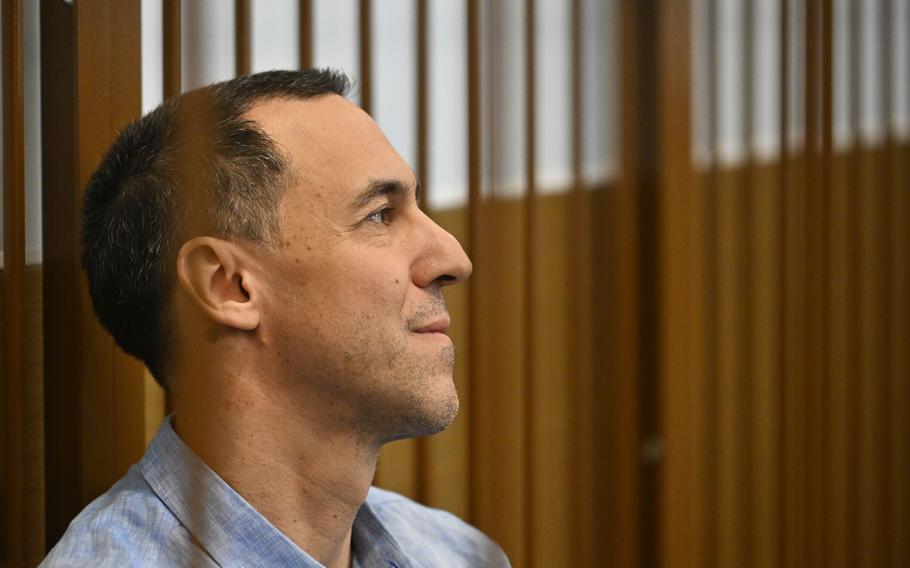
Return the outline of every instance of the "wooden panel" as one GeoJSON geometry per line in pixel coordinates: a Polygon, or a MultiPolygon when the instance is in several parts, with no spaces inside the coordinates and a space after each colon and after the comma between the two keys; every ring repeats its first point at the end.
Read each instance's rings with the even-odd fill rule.
{"type": "Polygon", "coordinates": [[[746,402],[749,388],[748,345],[744,340],[749,334],[749,322],[746,308],[749,288],[744,277],[744,268],[747,263],[749,233],[744,230],[745,220],[744,205],[748,196],[748,172],[742,168],[725,168],[719,172],[716,193],[717,234],[715,244],[717,248],[717,363],[716,393],[717,401],[716,467],[717,493],[717,566],[748,566],[750,556],[747,551],[748,527],[747,473],[750,446],[747,434],[751,411],[746,402]]]}
{"type": "Polygon", "coordinates": [[[906,159],[906,145],[902,147],[893,124],[900,101],[893,96],[894,62],[899,55],[895,50],[893,19],[896,15],[896,2],[883,1],[882,34],[883,47],[882,66],[882,107],[886,122],[886,136],[883,159],[886,181],[883,188],[885,206],[882,212],[886,246],[884,256],[886,284],[884,291],[886,312],[883,316],[884,333],[886,338],[885,365],[887,370],[883,401],[886,420],[882,430],[888,434],[884,467],[886,515],[883,523],[886,528],[886,540],[883,544],[887,552],[885,561],[888,566],[903,566],[910,563],[910,481],[907,476],[910,471],[910,431],[910,422],[907,418],[910,369],[908,369],[908,289],[908,268],[907,245],[908,223],[907,213],[909,180],[906,159]]]}
{"type": "Polygon", "coordinates": [[[660,236],[658,301],[661,315],[661,328],[657,341],[659,356],[661,425],[665,439],[665,450],[661,473],[659,520],[660,564],[670,566],[702,566],[704,541],[701,484],[704,477],[704,382],[702,298],[703,277],[702,234],[702,201],[692,172],[690,132],[690,2],[661,2],[658,15],[657,35],[661,83],[657,105],[659,113],[658,187],[660,236]]]}
{"type": "Polygon", "coordinates": [[[533,396],[528,399],[527,411],[533,424],[528,446],[529,474],[533,478],[528,498],[534,505],[529,510],[534,519],[528,531],[530,547],[528,554],[535,566],[557,566],[572,558],[574,553],[572,535],[576,473],[573,469],[573,439],[577,433],[573,408],[573,392],[577,387],[572,380],[572,368],[567,355],[572,352],[572,295],[583,293],[569,269],[569,255],[573,208],[570,194],[538,196],[531,222],[535,246],[531,249],[533,286],[530,308],[534,315],[528,365],[535,370],[529,379],[533,396]]]}
{"type": "Polygon", "coordinates": [[[910,483],[906,474],[910,469],[910,391],[907,380],[910,375],[910,304],[907,297],[907,291],[910,287],[910,204],[906,188],[910,186],[910,143],[895,143],[890,152],[890,166],[892,174],[891,195],[891,298],[889,304],[892,315],[889,319],[891,344],[889,411],[892,417],[891,458],[891,477],[893,481],[891,529],[892,566],[900,566],[910,563],[910,483]]]}
{"type": "Polygon", "coordinates": [[[2,280],[3,304],[3,439],[4,523],[5,541],[3,562],[10,566],[24,566],[26,562],[28,518],[26,498],[28,454],[27,447],[27,404],[25,342],[25,187],[24,172],[25,154],[24,135],[23,14],[21,0],[6,1],[2,7],[3,45],[2,105],[3,109],[3,254],[2,280]]]}
{"type": "Polygon", "coordinates": [[[781,332],[783,364],[782,378],[786,387],[782,393],[783,439],[783,478],[782,497],[784,566],[800,567],[805,565],[805,495],[807,478],[805,448],[807,443],[804,420],[805,416],[805,319],[803,310],[805,305],[805,208],[804,201],[805,191],[802,185],[804,161],[793,154],[787,161],[783,174],[787,181],[783,199],[783,287],[783,315],[781,332]]]}
{"type": "Polygon", "coordinates": [[[523,202],[515,200],[492,200],[480,204],[478,240],[472,247],[474,266],[471,327],[472,341],[472,417],[473,521],[503,547],[514,565],[523,566],[527,563],[525,521],[527,514],[525,499],[527,489],[525,409],[526,405],[524,341],[524,261],[525,255],[523,235],[525,218],[523,202]]]}
{"type": "Polygon", "coordinates": [[[907,378],[910,374],[910,303],[906,294],[910,286],[910,199],[907,194],[910,179],[910,143],[893,145],[890,151],[890,169],[892,173],[890,221],[891,225],[891,294],[889,303],[890,319],[889,336],[891,340],[890,361],[889,413],[892,417],[890,442],[891,460],[892,501],[891,518],[887,521],[891,531],[888,545],[892,552],[892,567],[910,565],[910,483],[907,473],[910,469],[910,391],[907,378]]]}
{"type": "Polygon", "coordinates": [[[25,545],[26,566],[38,565],[45,555],[45,522],[44,419],[43,359],[44,355],[42,336],[43,331],[42,316],[42,271],[40,265],[26,265],[25,270],[24,328],[26,396],[25,410],[26,424],[26,459],[25,468],[28,473],[25,485],[26,531],[25,545]]]}
{"type": "Polygon", "coordinates": [[[855,384],[855,338],[851,306],[856,293],[853,266],[855,255],[851,226],[854,222],[850,197],[849,170],[850,164],[848,155],[840,155],[833,158],[829,205],[830,220],[828,256],[830,279],[830,324],[828,357],[829,379],[828,401],[829,411],[826,427],[830,441],[825,467],[829,475],[828,496],[828,515],[826,521],[826,531],[829,543],[828,566],[847,567],[852,530],[850,502],[854,450],[851,433],[854,427],[855,417],[851,405],[855,384]]]}
{"type": "Polygon", "coordinates": [[[752,250],[749,259],[753,266],[751,295],[752,309],[752,380],[750,392],[753,439],[749,449],[753,452],[751,482],[753,544],[751,548],[754,567],[771,568],[779,565],[779,552],[782,536],[780,530],[780,453],[781,427],[779,418],[781,414],[780,401],[782,385],[780,374],[781,348],[779,338],[781,310],[780,267],[781,239],[780,235],[781,197],[778,184],[779,169],[776,164],[759,164],[753,170],[752,195],[747,197],[754,229],[752,250]]]}
{"type": "Polygon", "coordinates": [[[859,493],[858,520],[858,559],[861,565],[881,566],[882,545],[885,541],[881,480],[884,434],[881,430],[881,417],[884,410],[882,398],[886,366],[881,357],[881,347],[885,339],[882,335],[883,298],[881,292],[882,280],[881,237],[882,205],[879,173],[883,164],[879,154],[870,149],[862,149],[860,155],[861,178],[859,188],[859,245],[860,249],[859,268],[859,344],[858,435],[858,477],[859,493]]]}
{"type": "MultiPolygon", "coordinates": [[[[611,289],[615,294],[594,305],[594,328],[609,330],[614,333],[595,341],[594,371],[595,375],[594,399],[596,409],[607,410],[607,427],[603,442],[595,442],[595,448],[609,452],[611,463],[595,462],[595,475],[604,474],[603,495],[598,501],[611,506],[603,530],[608,541],[609,557],[614,566],[626,568],[640,565],[640,549],[644,544],[641,526],[641,428],[640,424],[641,358],[644,341],[640,311],[642,303],[649,300],[647,293],[639,288],[642,271],[641,175],[641,126],[650,111],[639,97],[644,70],[652,68],[642,59],[646,52],[639,47],[647,35],[638,29],[643,16],[638,2],[620,3],[620,98],[621,176],[615,193],[594,196],[594,212],[605,216],[615,230],[608,239],[598,233],[609,230],[601,223],[593,224],[594,256],[598,266],[611,266],[610,260],[615,261],[615,277],[599,269],[594,269],[593,282],[595,289],[611,289]],[[598,247],[605,242],[603,251],[598,247]]],[[[650,550],[658,548],[650,543],[650,550]]]]}
{"type": "Polygon", "coordinates": [[[374,479],[374,484],[402,494],[414,499],[418,498],[419,485],[418,474],[418,456],[417,439],[405,439],[386,444],[381,450],[374,479]]]}

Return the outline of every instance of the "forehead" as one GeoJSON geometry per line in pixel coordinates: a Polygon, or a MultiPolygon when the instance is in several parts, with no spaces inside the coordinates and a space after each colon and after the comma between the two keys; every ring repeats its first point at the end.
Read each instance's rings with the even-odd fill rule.
{"type": "Polygon", "coordinates": [[[392,147],[372,118],[361,109],[341,96],[332,94],[311,99],[273,99],[255,105],[245,116],[259,124],[290,160],[290,168],[297,186],[327,189],[330,196],[343,198],[357,193],[373,179],[398,179],[409,184],[413,177],[408,166],[392,147]]]}

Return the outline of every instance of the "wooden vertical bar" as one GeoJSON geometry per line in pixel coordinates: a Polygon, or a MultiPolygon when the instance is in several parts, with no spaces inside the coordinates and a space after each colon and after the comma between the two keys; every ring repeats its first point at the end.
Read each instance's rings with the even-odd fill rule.
{"type": "MultiPolygon", "coordinates": [[[[807,136],[802,149],[795,149],[790,140],[792,127],[787,121],[784,133],[786,158],[784,162],[786,183],[783,199],[783,276],[784,280],[783,313],[781,336],[783,341],[783,388],[782,413],[784,422],[782,443],[783,485],[783,566],[794,568],[806,566],[807,520],[806,482],[807,478],[806,383],[807,346],[806,341],[806,244],[805,177],[807,136]]],[[[804,69],[792,69],[789,59],[795,50],[793,39],[799,31],[796,25],[791,26],[790,18],[798,11],[791,2],[787,2],[788,8],[785,18],[788,37],[785,47],[787,66],[785,109],[791,102],[790,92],[795,86],[790,77],[806,76],[804,69]]],[[[787,108],[787,119],[792,109],[787,108]]]]}
{"type": "Polygon", "coordinates": [[[235,75],[239,76],[251,73],[251,25],[250,0],[235,0],[235,75]]]}
{"type": "MultiPolygon", "coordinates": [[[[907,378],[910,374],[910,312],[907,291],[910,287],[910,202],[907,189],[910,185],[910,140],[907,132],[901,140],[894,130],[894,117],[898,115],[898,101],[891,97],[888,110],[891,118],[889,160],[891,201],[890,205],[891,243],[891,294],[889,302],[891,313],[889,335],[891,342],[889,409],[892,418],[891,429],[892,442],[891,447],[892,510],[889,525],[891,529],[892,567],[910,565],[910,480],[906,474],[910,469],[910,391],[907,378]]],[[[905,0],[904,13],[907,19],[901,22],[895,14],[885,20],[892,25],[892,33],[899,26],[904,26],[904,63],[910,68],[910,7],[905,0]]],[[[896,73],[896,63],[901,60],[901,54],[891,51],[889,58],[890,62],[888,73],[896,73]]],[[[906,69],[904,77],[910,77],[910,69],[906,69]]],[[[910,108],[905,108],[904,113],[910,113],[910,108]]]]}
{"type": "Polygon", "coordinates": [[[704,560],[706,568],[718,567],[720,521],[719,484],[719,373],[720,325],[718,300],[720,291],[718,249],[719,237],[718,224],[719,213],[718,198],[720,176],[718,160],[719,132],[718,120],[719,96],[719,79],[718,0],[703,0],[707,5],[707,25],[705,41],[708,45],[707,78],[708,82],[707,131],[709,158],[708,170],[704,172],[702,192],[704,222],[702,247],[704,252],[704,276],[703,317],[705,333],[704,355],[705,375],[705,456],[705,478],[702,488],[704,499],[704,560]]]}
{"type": "Polygon", "coordinates": [[[372,0],[359,0],[359,47],[360,79],[360,105],[369,115],[372,111],[372,0]]]}
{"type": "MultiPolygon", "coordinates": [[[[861,183],[860,96],[860,13],[859,2],[849,2],[850,30],[850,44],[849,63],[851,102],[849,113],[850,126],[853,137],[852,147],[845,159],[848,165],[846,205],[848,210],[846,224],[848,248],[847,254],[849,290],[853,299],[848,306],[847,320],[850,331],[848,341],[851,346],[847,392],[848,402],[846,414],[852,418],[847,428],[848,461],[853,464],[860,464],[860,437],[862,418],[860,411],[860,396],[862,380],[862,369],[861,292],[860,187],[861,183]]],[[[856,465],[851,468],[851,475],[848,482],[846,530],[848,534],[845,563],[848,567],[860,564],[860,493],[861,465],[856,465]]]]}
{"type": "Polygon", "coordinates": [[[788,302],[786,253],[787,249],[787,217],[785,209],[790,178],[789,123],[790,61],[790,33],[789,16],[791,0],[781,0],[780,26],[781,30],[780,69],[780,121],[779,142],[780,152],[779,163],[778,196],[780,205],[778,225],[780,229],[778,254],[780,259],[779,282],[780,296],[779,325],[778,333],[779,341],[779,373],[782,378],[779,403],[782,418],[780,426],[778,443],[780,468],[778,482],[780,499],[778,509],[780,516],[778,523],[781,527],[780,551],[777,556],[778,564],[783,567],[787,565],[789,554],[789,540],[787,536],[788,486],[786,445],[788,422],[784,414],[788,399],[787,362],[785,326],[788,302]]]}
{"type": "Polygon", "coordinates": [[[820,116],[819,133],[820,141],[817,195],[815,201],[820,219],[818,230],[819,248],[817,256],[821,265],[819,286],[825,291],[816,300],[819,304],[816,323],[820,327],[817,361],[817,388],[815,395],[821,408],[817,421],[819,450],[817,472],[822,481],[816,491],[818,518],[817,543],[821,547],[817,556],[820,566],[831,566],[832,536],[825,521],[830,518],[834,499],[833,479],[830,468],[833,439],[830,427],[831,421],[831,369],[829,356],[832,346],[833,277],[830,256],[833,241],[831,237],[832,219],[831,203],[833,133],[832,129],[833,107],[833,0],[821,0],[820,28],[820,116]]]}
{"type": "Polygon", "coordinates": [[[181,12],[181,0],[163,0],[163,39],[164,95],[166,99],[179,95],[182,91],[181,85],[182,81],[181,12]]]}
{"type": "Polygon", "coordinates": [[[816,216],[814,257],[819,271],[807,295],[814,298],[814,311],[812,315],[816,329],[816,348],[813,391],[810,398],[816,400],[814,427],[815,460],[814,479],[810,477],[810,483],[814,488],[813,494],[816,526],[814,538],[818,550],[815,555],[816,566],[831,566],[831,539],[827,522],[831,512],[832,492],[832,476],[827,467],[832,452],[831,417],[831,369],[828,355],[831,350],[832,281],[830,260],[831,242],[831,171],[833,96],[833,13],[832,0],[820,0],[819,17],[817,21],[819,78],[818,95],[819,112],[817,117],[818,161],[815,173],[816,179],[811,204],[816,216]]]}
{"type": "MultiPolygon", "coordinates": [[[[469,256],[474,259],[479,249],[481,224],[480,209],[482,174],[482,149],[481,58],[480,0],[465,0],[466,10],[466,45],[467,73],[466,92],[468,115],[468,188],[469,192],[468,205],[468,235],[466,246],[469,256]]],[[[479,367],[476,357],[478,340],[476,332],[478,328],[478,299],[479,293],[473,281],[468,281],[468,308],[470,328],[468,339],[470,353],[469,370],[472,378],[479,367]]],[[[478,439],[475,422],[473,420],[470,435],[471,486],[470,518],[473,523],[477,523],[477,512],[480,493],[477,487],[479,476],[477,462],[479,456],[478,439]]],[[[475,410],[477,399],[476,392],[473,387],[470,392],[470,407],[475,410]]]]}
{"type": "Polygon", "coordinates": [[[660,421],[665,441],[664,459],[660,473],[658,522],[660,548],[657,561],[664,566],[702,566],[704,556],[703,510],[700,495],[706,448],[704,444],[704,327],[702,305],[704,259],[701,247],[703,215],[701,196],[694,181],[691,161],[690,94],[690,2],[659,2],[657,35],[660,84],[658,103],[659,136],[658,169],[658,197],[660,236],[658,254],[660,332],[657,338],[659,355],[660,421]]]}
{"type": "Polygon", "coordinates": [[[824,216],[825,206],[823,178],[821,107],[823,86],[820,81],[822,73],[821,31],[820,26],[823,11],[822,0],[806,0],[806,23],[805,152],[804,186],[805,244],[804,338],[806,349],[804,366],[805,380],[805,460],[806,521],[805,566],[821,568],[824,564],[824,507],[827,479],[823,466],[824,437],[825,369],[823,364],[828,332],[824,325],[825,302],[829,288],[824,272],[826,268],[826,253],[824,237],[824,216]]]}
{"type": "MultiPolygon", "coordinates": [[[[429,98],[428,61],[429,42],[428,37],[428,8],[426,0],[416,0],[415,37],[415,64],[417,81],[415,85],[416,115],[416,173],[419,180],[426,181],[428,174],[428,152],[429,148],[428,129],[428,102],[429,98]]],[[[428,191],[432,191],[424,184],[424,188],[419,198],[419,204],[422,208],[426,206],[428,191]]]]}
{"type": "MultiPolygon", "coordinates": [[[[828,170],[829,182],[822,185],[828,187],[828,227],[826,233],[828,241],[825,254],[829,264],[829,284],[828,308],[829,346],[825,361],[828,384],[827,411],[825,426],[829,441],[825,461],[825,470],[829,478],[825,509],[826,566],[833,568],[846,568],[848,562],[851,533],[849,526],[849,497],[853,466],[851,458],[850,429],[854,419],[850,409],[850,385],[853,379],[852,372],[854,344],[851,337],[850,306],[855,300],[851,279],[850,250],[849,162],[846,153],[841,152],[836,156],[830,148],[828,170]]],[[[826,21],[823,28],[825,34],[829,34],[833,53],[834,29],[834,13],[832,8],[830,27],[826,21]]],[[[838,92],[834,90],[834,62],[831,61],[831,85],[828,104],[832,104],[838,92]]],[[[842,65],[840,71],[849,77],[849,70],[842,65]]],[[[828,124],[823,130],[826,136],[831,132],[828,124]]],[[[825,115],[831,120],[826,107],[825,115]]],[[[843,42],[848,38],[837,38],[843,42]]]]}
{"type": "Polygon", "coordinates": [[[570,372],[574,379],[572,383],[572,407],[577,430],[572,441],[572,468],[576,482],[571,498],[572,517],[568,529],[573,537],[570,543],[574,555],[569,560],[570,565],[593,568],[596,558],[602,558],[594,549],[595,513],[593,419],[592,337],[594,333],[592,322],[592,261],[590,216],[592,211],[589,188],[585,187],[582,168],[583,146],[582,126],[587,115],[582,96],[585,77],[582,46],[582,0],[572,0],[571,5],[571,133],[572,185],[570,217],[572,230],[570,237],[569,270],[576,283],[576,293],[572,296],[569,342],[575,348],[571,354],[570,372]]]}
{"type": "MultiPolygon", "coordinates": [[[[535,308],[537,249],[535,235],[537,222],[536,153],[536,87],[535,0],[524,0],[525,80],[525,114],[526,134],[525,139],[526,193],[524,203],[523,235],[525,256],[524,263],[524,338],[524,375],[525,393],[524,419],[525,446],[534,449],[539,437],[536,388],[535,371],[535,324],[538,319],[535,308]]],[[[525,523],[524,532],[527,536],[524,540],[526,565],[533,568],[538,552],[534,545],[547,537],[539,533],[543,527],[536,516],[537,508],[535,456],[533,451],[525,451],[523,466],[527,475],[524,490],[525,523]]],[[[547,531],[554,531],[553,527],[548,527],[547,531]]]]}
{"type": "Polygon", "coordinates": [[[313,66],[313,39],[314,35],[313,24],[313,13],[312,0],[298,0],[298,29],[299,35],[298,40],[299,62],[299,68],[304,69],[309,68],[313,66]]]}
{"type": "Polygon", "coordinates": [[[755,257],[755,225],[751,200],[756,189],[755,179],[756,171],[755,157],[752,147],[754,128],[753,124],[755,103],[753,73],[756,64],[753,25],[755,0],[743,0],[741,24],[743,39],[743,61],[740,79],[743,85],[743,131],[744,161],[741,173],[743,183],[736,189],[740,192],[736,215],[741,221],[738,236],[743,258],[738,265],[738,276],[741,286],[739,305],[740,317],[739,349],[741,356],[739,371],[740,390],[736,402],[742,414],[740,418],[742,438],[739,442],[744,448],[741,454],[737,479],[741,494],[738,498],[741,504],[742,523],[741,551],[742,557],[740,567],[754,566],[756,554],[754,548],[755,522],[755,504],[749,497],[753,484],[754,466],[758,460],[754,454],[755,442],[752,397],[756,360],[754,349],[754,315],[753,302],[756,274],[753,263],[748,260],[755,257]]]}
{"type": "MultiPolygon", "coordinates": [[[[910,201],[907,189],[910,185],[910,133],[905,133],[903,139],[897,138],[893,120],[898,114],[899,101],[891,97],[889,107],[890,129],[889,169],[891,173],[891,201],[890,205],[891,243],[891,294],[889,302],[891,313],[889,334],[890,342],[890,378],[889,409],[892,419],[890,434],[892,438],[890,471],[892,483],[891,514],[889,525],[891,529],[892,567],[910,565],[910,480],[906,474],[910,469],[910,387],[907,378],[910,374],[910,302],[906,293],[910,286],[910,201]]],[[[892,25],[892,33],[899,26],[904,26],[904,63],[910,68],[910,5],[905,2],[904,11],[907,20],[897,20],[895,14],[885,20],[892,25]]],[[[901,55],[893,51],[889,55],[890,64],[887,72],[896,74],[896,63],[901,60],[901,55]]],[[[910,77],[910,69],[906,69],[904,77],[910,77]]],[[[910,108],[905,108],[904,113],[910,113],[910,108]]]]}
{"type": "MultiPolygon", "coordinates": [[[[857,188],[859,260],[859,325],[858,446],[858,518],[857,565],[870,566],[883,566],[885,558],[883,545],[886,541],[883,513],[885,509],[882,473],[884,445],[882,426],[883,403],[882,399],[885,369],[882,357],[885,340],[883,336],[884,299],[882,255],[883,241],[882,212],[883,184],[881,150],[871,145],[860,130],[858,138],[859,146],[859,183],[857,188]]],[[[866,10],[859,10],[861,23],[864,11],[868,17],[874,3],[862,3],[866,10]]],[[[860,44],[864,41],[863,32],[859,32],[860,44]]]]}
{"type": "MultiPolygon", "coordinates": [[[[751,345],[749,313],[749,244],[751,237],[748,200],[751,195],[751,159],[747,153],[735,160],[719,161],[715,199],[716,229],[716,311],[716,349],[717,445],[715,449],[717,456],[717,566],[749,566],[752,556],[748,553],[750,512],[748,496],[749,423],[750,411],[748,391],[751,371],[748,358],[751,345]]],[[[743,43],[742,57],[734,77],[723,77],[724,81],[736,81],[743,85],[742,112],[744,148],[749,149],[751,99],[749,73],[752,68],[749,26],[749,2],[742,0],[743,13],[736,23],[743,43]]],[[[726,3],[726,10],[732,10],[733,3],[726,3]]]]}
{"type": "MultiPolygon", "coordinates": [[[[896,384],[902,379],[895,379],[894,355],[895,339],[899,337],[900,313],[901,303],[892,304],[895,265],[892,260],[896,253],[894,234],[892,229],[894,202],[893,185],[896,171],[891,166],[891,156],[894,151],[895,143],[892,126],[894,103],[892,88],[892,0],[880,0],[881,12],[881,33],[882,49],[879,59],[881,67],[881,100],[884,140],[880,153],[881,173],[881,205],[880,209],[882,278],[881,293],[883,306],[881,311],[882,365],[884,372],[879,398],[881,402],[880,429],[886,436],[888,441],[883,445],[880,478],[882,493],[881,525],[885,532],[881,545],[883,549],[882,563],[886,566],[897,566],[894,562],[902,538],[907,536],[897,534],[897,513],[900,507],[898,486],[907,478],[908,470],[897,472],[893,469],[902,435],[895,430],[896,418],[891,400],[900,388],[896,384]]],[[[904,289],[901,296],[906,296],[908,290],[904,289]]]]}
{"type": "Polygon", "coordinates": [[[73,55],[75,43],[74,6],[62,2],[41,2],[41,92],[42,164],[54,164],[42,170],[43,303],[45,454],[45,540],[48,547],[56,543],[83,504],[81,497],[82,476],[81,465],[82,442],[81,413],[81,383],[75,370],[81,367],[80,300],[78,282],[81,276],[74,244],[78,236],[79,198],[75,182],[76,159],[74,86],[75,82],[75,59],[73,55]]]}
{"type": "Polygon", "coordinates": [[[25,347],[25,315],[23,311],[25,292],[25,188],[24,171],[25,155],[24,138],[23,13],[21,0],[12,0],[2,5],[3,47],[2,105],[3,111],[3,255],[2,277],[3,293],[3,328],[4,430],[5,552],[3,560],[6,565],[16,567],[26,565],[28,516],[26,506],[27,449],[25,347]]]}
{"type": "MultiPolygon", "coordinates": [[[[647,39],[640,23],[646,16],[639,2],[632,0],[619,1],[620,32],[620,102],[621,176],[618,184],[615,207],[616,232],[610,253],[616,260],[616,299],[608,305],[615,315],[615,337],[617,345],[610,352],[614,360],[598,370],[605,375],[608,368],[616,373],[609,391],[610,415],[608,448],[613,451],[608,467],[611,487],[606,493],[607,503],[612,504],[607,526],[603,528],[609,543],[609,556],[614,566],[625,568],[640,566],[641,548],[646,540],[641,526],[642,510],[641,488],[640,361],[643,340],[640,307],[646,296],[639,286],[641,274],[641,224],[640,187],[642,179],[642,119],[649,110],[639,96],[644,68],[640,44],[647,39]]],[[[608,382],[601,374],[595,380],[601,383],[608,382]]],[[[606,395],[595,400],[607,399],[606,395]]]]}
{"type": "MultiPolygon", "coordinates": [[[[751,560],[755,567],[768,568],[780,566],[780,474],[780,391],[782,387],[780,373],[780,238],[780,194],[778,185],[780,149],[776,155],[768,156],[768,162],[758,156],[753,156],[751,181],[752,194],[746,201],[752,222],[749,261],[751,265],[751,315],[752,342],[750,358],[752,369],[750,390],[752,414],[751,502],[752,512],[751,560]]],[[[752,34],[753,51],[772,39],[758,34],[756,29],[752,34]]],[[[768,2],[752,2],[752,9],[762,11],[768,9],[768,2]]],[[[754,152],[759,141],[754,139],[750,145],[754,152]]],[[[779,0],[773,0],[773,5],[780,6],[779,0]]],[[[779,91],[773,94],[780,97],[779,91]]]]}

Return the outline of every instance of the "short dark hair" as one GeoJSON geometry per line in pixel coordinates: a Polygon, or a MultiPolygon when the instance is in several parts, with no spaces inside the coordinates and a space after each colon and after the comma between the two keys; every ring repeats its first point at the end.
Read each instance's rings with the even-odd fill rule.
{"type": "Polygon", "coordinates": [[[235,78],[175,97],[124,128],[85,187],[82,215],[82,261],[93,306],[100,321],[123,350],[143,361],[159,384],[168,388],[166,377],[172,325],[171,300],[176,278],[176,255],[185,240],[203,234],[275,247],[280,236],[279,204],[288,182],[288,161],[261,127],[243,116],[255,103],[277,98],[306,99],[331,94],[346,96],[351,83],[343,73],[328,69],[312,69],[300,71],[270,71],[235,78]]]}

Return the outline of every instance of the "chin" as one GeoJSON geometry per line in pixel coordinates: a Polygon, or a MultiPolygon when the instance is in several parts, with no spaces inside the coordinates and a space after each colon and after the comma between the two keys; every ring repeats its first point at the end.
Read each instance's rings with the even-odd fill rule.
{"type": "Polygon", "coordinates": [[[406,409],[401,409],[396,430],[384,437],[384,443],[398,440],[432,435],[442,432],[454,421],[459,409],[459,400],[453,384],[451,390],[444,393],[438,393],[439,396],[422,396],[406,409]]]}

